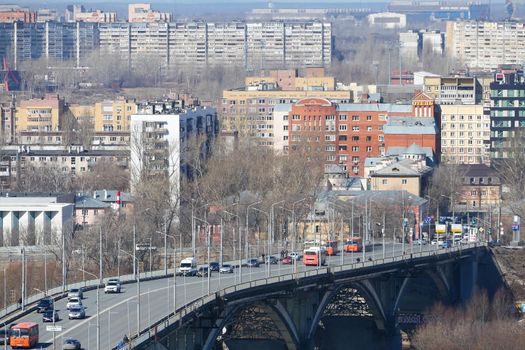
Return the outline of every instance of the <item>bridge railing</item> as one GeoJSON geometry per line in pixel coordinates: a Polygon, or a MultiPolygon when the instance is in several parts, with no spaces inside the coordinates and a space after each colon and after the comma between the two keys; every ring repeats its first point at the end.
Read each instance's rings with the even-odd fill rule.
{"type": "MultiPolygon", "coordinates": [[[[213,301],[219,296],[225,297],[229,294],[252,288],[280,282],[294,280],[336,272],[340,272],[360,268],[413,259],[423,257],[433,256],[455,252],[487,245],[485,242],[474,242],[444,249],[440,248],[433,250],[403,254],[388,258],[380,258],[370,261],[366,261],[340,265],[334,265],[327,267],[322,266],[317,269],[308,270],[269,277],[243,282],[236,285],[230,286],[191,301],[176,311],[176,312],[164,317],[139,333],[134,335],[130,340],[136,346],[155,336],[159,332],[182,320],[203,306],[213,301]]],[[[116,347],[111,350],[117,350],[116,347]]]]}

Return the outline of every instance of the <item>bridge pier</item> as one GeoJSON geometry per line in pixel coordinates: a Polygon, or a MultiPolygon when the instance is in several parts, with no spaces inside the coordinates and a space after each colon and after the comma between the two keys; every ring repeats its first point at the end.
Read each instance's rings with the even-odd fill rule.
{"type": "Polygon", "coordinates": [[[478,265],[477,260],[472,257],[468,257],[470,258],[461,261],[459,268],[459,301],[462,303],[466,303],[470,298],[475,287],[477,283],[478,265]]]}

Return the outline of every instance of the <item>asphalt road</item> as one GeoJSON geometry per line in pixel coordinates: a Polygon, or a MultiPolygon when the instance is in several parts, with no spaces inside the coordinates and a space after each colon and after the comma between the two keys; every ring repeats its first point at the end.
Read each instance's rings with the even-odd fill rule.
{"type": "MultiPolygon", "coordinates": [[[[100,288],[100,349],[109,349],[117,344],[123,337],[137,332],[137,283],[123,285],[121,294],[105,294],[100,288]]],[[[62,331],[55,333],[55,348],[61,350],[64,338],[70,337],[78,339],[84,349],[97,349],[97,325],[96,290],[85,292],[83,303],[87,308],[86,313],[87,317],[82,320],[69,320],[66,308],[66,299],[58,301],[55,305],[61,319],[55,324],[62,326],[62,331]]],[[[140,282],[140,328],[143,329],[173,311],[173,278],[140,282]]],[[[179,307],[206,294],[208,290],[207,278],[193,277],[176,277],[176,303],[179,307]]],[[[18,321],[32,321],[40,324],[40,343],[37,348],[49,349],[53,348],[53,332],[46,331],[46,325],[42,321],[42,315],[35,312],[22,318],[18,321]]],[[[210,279],[210,288],[212,292],[239,282],[239,272],[237,268],[233,274],[223,274],[213,273],[210,279]]],[[[267,277],[267,267],[261,264],[259,268],[242,267],[243,282],[267,277]]],[[[271,276],[293,272],[293,265],[271,265],[271,276]]],[[[395,245],[385,244],[385,256],[400,255],[403,246],[399,243],[395,245]]],[[[383,258],[383,249],[381,245],[376,245],[372,251],[372,247],[367,247],[366,258],[371,256],[375,259],[383,258]]],[[[344,253],[344,264],[350,263],[358,258],[362,259],[362,253],[344,253]]],[[[328,258],[328,265],[341,265],[341,255],[328,258]]],[[[317,267],[306,267],[302,262],[298,262],[298,272],[317,267]]],[[[423,250],[436,248],[433,246],[422,246],[423,250]]],[[[413,246],[415,252],[420,251],[420,247],[413,246]]],[[[411,248],[407,245],[405,249],[409,253],[411,248]]]]}

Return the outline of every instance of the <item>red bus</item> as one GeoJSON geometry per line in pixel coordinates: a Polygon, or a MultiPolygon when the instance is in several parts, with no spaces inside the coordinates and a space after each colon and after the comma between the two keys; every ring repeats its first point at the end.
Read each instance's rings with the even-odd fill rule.
{"type": "Polygon", "coordinates": [[[361,237],[351,237],[350,239],[345,242],[344,249],[345,252],[361,252],[362,250],[362,241],[361,237]]]}
{"type": "Polygon", "coordinates": [[[39,340],[39,328],[37,323],[31,322],[22,322],[12,327],[10,333],[10,338],[9,343],[12,348],[20,348],[29,349],[34,347],[38,344],[39,340]]]}
{"type": "Polygon", "coordinates": [[[304,264],[308,266],[318,266],[325,265],[326,261],[326,250],[322,247],[316,246],[318,247],[312,247],[304,250],[303,259],[304,264]]]}
{"type": "Polygon", "coordinates": [[[327,241],[325,245],[327,255],[332,256],[337,255],[339,252],[339,246],[338,248],[339,242],[334,240],[329,240],[331,241],[327,241]]]}

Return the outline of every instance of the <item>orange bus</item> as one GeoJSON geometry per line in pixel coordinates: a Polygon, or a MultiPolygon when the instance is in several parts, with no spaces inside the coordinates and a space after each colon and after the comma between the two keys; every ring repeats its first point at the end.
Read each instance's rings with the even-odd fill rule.
{"type": "Polygon", "coordinates": [[[17,324],[11,328],[9,344],[10,344],[11,348],[22,348],[29,349],[34,347],[38,344],[39,340],[39,328],[37,323],[31,322],[24,322],[17,324]]]}
{"type": "Polygon", "coordinates": [[[318,247],[312,247],[304,250],[303,259],[303,263],[308,266],[318,266],[325,265],[326,263],[326,250],[322,247],[316,246],[318,247]]]}
{"type": "Polygon", "coordinates": [[[338,248],[339,242],[334,240],[330,240],[326,242],[325,246],[327,255],[332,256],[337,255],[339,252],[339,246],[338,248]]]}
{"type": "Polygon", "coordinates": [[[344,249],[345,252],[361,252],[362,250],[362,241],[361,237],[351,237],[350,239],[345,242],[344,249]]]}

